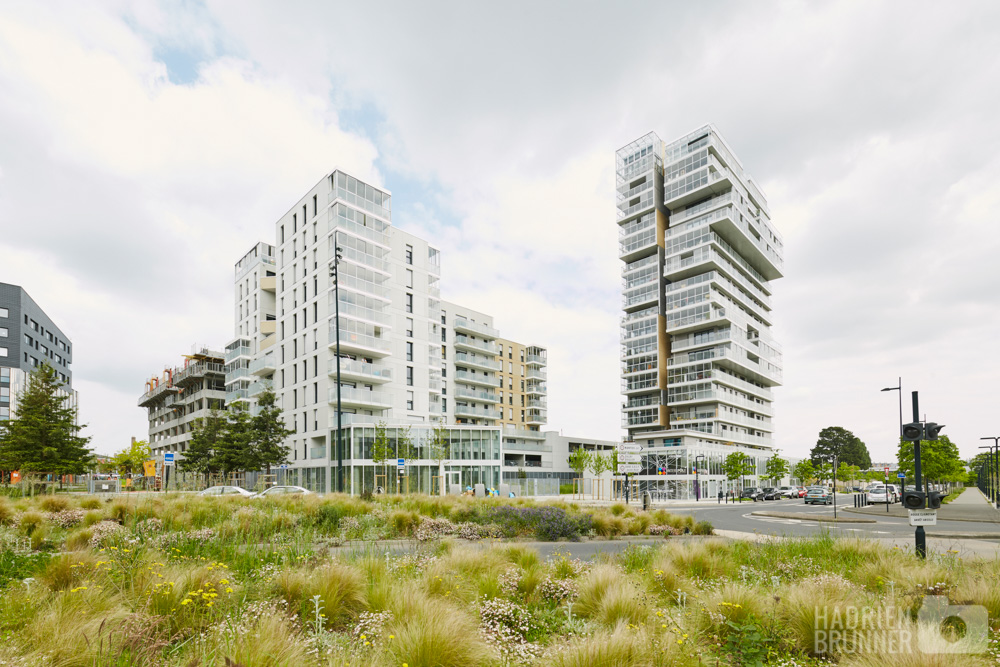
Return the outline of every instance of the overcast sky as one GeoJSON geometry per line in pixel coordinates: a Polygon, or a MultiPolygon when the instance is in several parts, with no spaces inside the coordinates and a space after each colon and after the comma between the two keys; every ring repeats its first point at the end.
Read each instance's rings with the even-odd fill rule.
{"type": "Polygon", "coordinates": [[[806,455],[821,428],[839,424],[863,438],[876,461],[895,459],[898,396],[878,391],[902,376],[908,422],[910,390],[920,390],[921,411],[946,429],[966,457],[976,454],[980,436],[1000,435],[1000,303],[1000,48],[1000,3],[842,2],[775,3],[611,2],[258,2],[7,2],[0,3],[0,281],[22,285],[74,342],[74,381],[95,450],[108,454],[147,434],[145,411],[136,405],[145,381],[200,343],[221,347],[232,337],[232,266],[257,240],[273,241],[275,219],[336,165],[393,191],[393,224],[429,239],[443,251],[442,297],[492,314],[505,336],[549,349],[549,427],[574,435],[620,438],[619,348],[620,283],[614,191],[614,151],[651,130],[668,142],[708,122],[715,124],[762,187],[785,243],[785,278],[774,283],[775,335],[784,348],[784,387],[776,392],[776,443],[789,457],[806,455]]]}

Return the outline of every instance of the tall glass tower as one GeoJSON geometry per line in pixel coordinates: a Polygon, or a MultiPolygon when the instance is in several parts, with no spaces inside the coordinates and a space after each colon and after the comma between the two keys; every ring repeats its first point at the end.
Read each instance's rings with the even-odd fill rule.
{"type": "MultiPolygon", "coordinates": [[[[623,411],[622,425],[631,440],[645,447],[639,485],[678,498],[706,497],[731,488],[722,472],[722,461],[735,450],[752,457],[756,473],[763,473],[764,461],[773,453],[772,388],[781,381],[781,351],[771,337],[770,281],[782,277],[782,241],[771,223],[766,200],[716,129],[710,124],[666,145],[652,132],[621,148],[616,155],[619,256],[624,263],[621,335],[623,411]]],[[[745,477],[744,485],[759,483],[755,473],[745,477]]]]}

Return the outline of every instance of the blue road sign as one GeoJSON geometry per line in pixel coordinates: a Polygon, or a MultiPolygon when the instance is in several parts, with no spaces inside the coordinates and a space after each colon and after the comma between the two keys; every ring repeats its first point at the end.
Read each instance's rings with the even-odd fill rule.
{"type": "Polygon", "coordinates": [[[164,462],[167,463],[173,463],[174,461],[174,453],[172,452],[168,452],[164,453],[164,462]]]}
{"type": "Polygon", "coordinates": [[[399,458],[398,457],[397,462],[398,467],[403,468],[405,465],[405,459],[403,458],[399,458]]]}
{"type": "Polygon", "coordinates": [[[905,479],[906,478],[906,474],[901,472],[899,473],[897,473],[897,477],[901,479],[905,479]]]}

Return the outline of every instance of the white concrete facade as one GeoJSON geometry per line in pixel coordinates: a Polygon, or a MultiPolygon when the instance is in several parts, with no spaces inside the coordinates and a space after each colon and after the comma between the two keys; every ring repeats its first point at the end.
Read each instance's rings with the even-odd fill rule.
{"type": "Polygon", "coordinates": [[[753,458],[757,473],[744,479],[745,485],[758,485],[766,459],[773,455],[772,388],[781,382],[781,351],[771,336],[770,282],[782,276],[782,241],[770,221],[766,199],[715,128],[711,124],[666,145],[652,132],[617,151],[616,160],[620,257],[623,262],[622,372],[623,426],[631,440],[646,448],[640,481],[679,499],[714,493],[729,487],[722,474],[722,460],[735,450],[753,458]],[[699,476],[700,490],[693,489],[695,465],[707,472],[699,476]]]}

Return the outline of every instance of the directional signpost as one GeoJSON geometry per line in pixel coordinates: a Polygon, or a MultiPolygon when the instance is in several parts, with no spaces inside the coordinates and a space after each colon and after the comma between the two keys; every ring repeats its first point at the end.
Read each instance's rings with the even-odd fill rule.
{"type": "Polygon", "coordinates": [[[625,494],[626,504],[629,500],[628,485],[629,483],[628,474],[637,474],[642,471],[641,458],[642,446],[631,442],[626,442],[617,444],[618,458],[617,473],[625,475],[625,494]]]}

